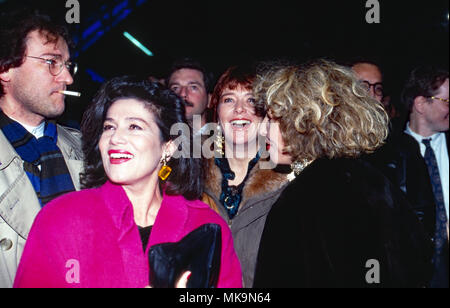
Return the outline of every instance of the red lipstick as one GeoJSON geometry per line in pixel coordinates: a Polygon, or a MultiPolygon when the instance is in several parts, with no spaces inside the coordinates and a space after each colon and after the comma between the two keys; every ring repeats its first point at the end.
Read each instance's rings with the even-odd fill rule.
{"type": "Polygon", "coordinates": [[[134,158],[134,155],[127,151],[121,150],[111,150],[107,153],[109,154],[110,162],[112,164],[122,164],[127,162],[134,158]]]}

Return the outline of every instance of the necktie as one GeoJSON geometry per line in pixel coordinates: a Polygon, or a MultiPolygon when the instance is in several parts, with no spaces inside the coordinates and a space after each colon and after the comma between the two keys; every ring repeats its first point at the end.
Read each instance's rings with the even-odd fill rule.
{"type": "Polygon", "coordinates": [[[434,194],[436,203],[436,237],[436,246],[442,247],[447,241],[447,232],[446,230],[447,218],[444,201],[443,193],[443,189],[441,184],[440,175],[438,167],[436,158],[433,150],[431,147],[431,139],[424,139],[422,141],[426,147],[425,155],[424,158],[427,165],[434,194]]]}
{"type": "Polygon", "coordinates": [[[423,139],[422,142],[426,147],[424,159],[428,168],[436,205],[436,222],[435,245],[435,252],[433,260],[435,267],[439,272],[446,268],[443,254],[445,246],[448,242],[447,227],[447,218],[443,195],[443,189],[441,183],[439,171],[436,158],[433,150],[431,147],[431,139],[423,139]]]}

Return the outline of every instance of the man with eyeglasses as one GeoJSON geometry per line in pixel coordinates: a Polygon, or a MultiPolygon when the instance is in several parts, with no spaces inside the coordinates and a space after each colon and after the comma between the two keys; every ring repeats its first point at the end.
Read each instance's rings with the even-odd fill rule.
{"type": "Polygon", "coordinates": [[[359,79],[363,87],[369,92],[371,96],[377,100],[382,103],[391,120],[396,120],[391,124],[395,126],[400,125],[397,119],[395,119],[398,115],[397,111],[393,104],[390,102],[391,97],[385,93],[383,82],[383,75],[379,65],[375,62],[371,60],[362,59],[353,61],[350,65],[355,74],[359,79]]]}
{"type": "Polygon", "coordinates": [[[392,139],[388,145],[392,152],[386,164],[392,175],[393,182],[404,191],[413,209],[423,224],[429,236],[431,244],[430,257],[430,288],[448,288],[449,271],[448,266],[449,260],[448,249],[449,183],[449,159],[448,155],[449,135],[449,71],[431,66],[421,66],[412,71],[404,87],[402,95],[402,101],[409,113],[409,120],[403,133],[392,139]]]}
{"type": "Polygon", "coordinates": [[[358,62],[353,64],[352,68],[355,73],[360,80],[362,85],[367,89],[371,96],[381,102],[383,98],[383,77],[381,72],[378,66],[373,63],[367,62],[358,62]]]}
{"type": "Polygon", "coordinates": [[[79,132],[56,124],[55,119],[64,113],[65,105],[63,92],[73,81],[73,76],[76,71],[76,65],[70,61],[67,30],[50,22],[49,17],[36,13],[22,11],[3,16],[0,25],[0,214],[0,287],[12,287],[17,267],[32,223],[40,209],[53,199],[63,194],[80,188],[79,177],[83,164],[81,137],[79,132]]]}

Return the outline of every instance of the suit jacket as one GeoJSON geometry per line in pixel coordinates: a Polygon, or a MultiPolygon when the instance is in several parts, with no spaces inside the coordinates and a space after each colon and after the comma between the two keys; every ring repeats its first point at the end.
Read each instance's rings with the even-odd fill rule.
{"type": "Polygon", "coordinates": [[[306,168],[284,191],[269,213],[261,241],[254,287],[422,287],[426,285],[431,275],[431,244],[417,218],[411,210],[403,194],[392,185],[390,181],[368,163],[358,159],[319,159],[306,168]],[[378,262],[378,266],[374,267],[373,259],[378,262]],[[378,276],[380,280],[371,281],[378,276]]]}
{"type": "MultiPolygon", "coordinates": [[[[25,242],[34,220],[41,207],[33,187],[26,174],[23,168],[23,162],[21,158],[14,149],[0,130],[0,242],[0,287],[12,287],[17,268],[24,248],[25,242]]],[[[81,139],[81,134],[75,130],[58,126],[58,140],[57,144],[63,155],[70,173],[76,189],[80,189],[79,176],[83,168],[83,157],[81,139]]]]}
{"type": "MultiPolygon", "coordinates": [[[[435,241],[436,219],[436,206],[431,181],[425,161],[420,152],[420,147],[416,140],[404,132],[400,139],[393,144],[397,154],[394,162],[396,174],[396,183],[406,194],[413,208],[417,215],[422,221],[429,235],[433,242],[435,241]]],[[[448,245],[444,245],[444,249],[442,253],[443,265],[435,269],[433,278],[430,284],[431,287],[448,287],[449,254],[448,249],[448,245]]],[[[449,145],[449,131],[445,133],[446,138],[447,150],[449,145]]],[[[444,190],[449,187],[443,187],[444,190]]]]}
{"type": "Polygon", "coordinates": [[[144,252],[138,228],[134,220],[133,207],[122,187],[108,182],[103,187],[68,194],[56,199],[45,206],[38,216],[29,236],[16,278],[15,287],[43,287],[106,288],[112,287],[129,288],[142,288],[149,285],[149,266],[148,253],[151,246],[162,243],[179,241],[186,235],[200,226],[209,223],[221,225],[222,237],[221,264],[218,287],[242,287],[242,276],[239,262],[234,251],[231,233],[224,220],[201,201],[189,201],[181,196],[163,196],[163,201],[152,230],[146,250],[144,252]]]}
{"type": "MultiPolygon", "coordinates": [[[[435,220],[436,207],[432,188],[427,167],[423,157],[420,152],[420,146],[414,138],[403,132],[394,137],[382,148],[368,159],[375,165],[398,187],[405,193],[412,208],[423,224],[430,238],[434,241],[436,218],[435,220]]],[[[447,131],[446,135],[447,149],[449,145],[449,134],[447,131]]]]}

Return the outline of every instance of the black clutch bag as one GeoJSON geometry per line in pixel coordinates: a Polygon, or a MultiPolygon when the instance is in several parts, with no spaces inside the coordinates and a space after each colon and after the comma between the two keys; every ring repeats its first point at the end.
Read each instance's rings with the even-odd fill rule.
{"type": "Polygon", "coordinates": [[[153,288],[174,288],[177,281],[185,271],[189,271],[192,273],[187,284],[187,288],[213,288],[217,287],[220,269],[221,257],[221,227],[216,224],[205,224],[191,232],[178,242],[172,243],[164,243],[152,246],[149,251],[150,279],[150,283],[153,288]]]}

